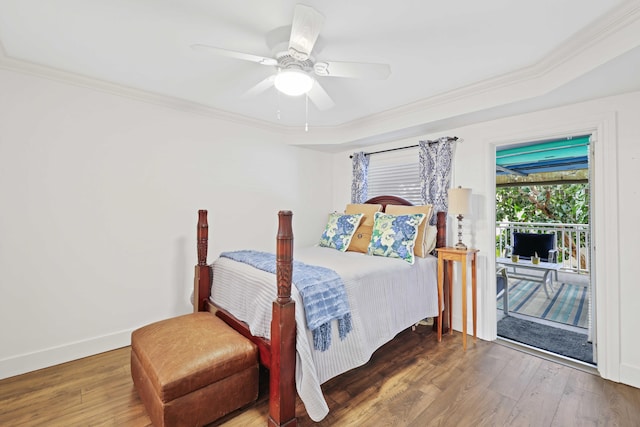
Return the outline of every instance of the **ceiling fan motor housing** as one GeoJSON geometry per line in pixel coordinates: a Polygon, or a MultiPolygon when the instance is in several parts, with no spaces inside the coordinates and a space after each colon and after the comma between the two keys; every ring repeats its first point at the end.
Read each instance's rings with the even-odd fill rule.
{"type": "Polygon", "coordinates": [[[283,52],[277,55],[278,65],[279,69],[298,69],[303,71],[308,72],[312,71],[314,67],[313,59],[309,57],[308,59],[301,61],[296,59],[290,55],[286,52],[283,52]]]}

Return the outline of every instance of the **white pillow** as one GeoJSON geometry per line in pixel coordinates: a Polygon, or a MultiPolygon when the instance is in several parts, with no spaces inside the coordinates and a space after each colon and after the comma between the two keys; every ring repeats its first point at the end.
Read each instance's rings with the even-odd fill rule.
{"type": "Polygon", "coordinates": [[[437,226],[433,225],[428,225],[426,230],[425,245],[424,244],[425,250],[425,254],[431,253],[435,249],[437,241],[437,226]]]}

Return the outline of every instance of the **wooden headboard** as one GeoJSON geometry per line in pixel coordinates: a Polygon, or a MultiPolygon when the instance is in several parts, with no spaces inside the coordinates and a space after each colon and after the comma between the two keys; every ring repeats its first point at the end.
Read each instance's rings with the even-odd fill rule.
{"type": "Polygon", "coordinates": [[[381,204],[383,208],[383,212],[386,208],[387,204],[395,205],[412,206],[413,204],[405,199],[397,196],[387,195],[383,195],[381,196],[377,196],[370,199],[365,202],[367,204],[381,204]]]}

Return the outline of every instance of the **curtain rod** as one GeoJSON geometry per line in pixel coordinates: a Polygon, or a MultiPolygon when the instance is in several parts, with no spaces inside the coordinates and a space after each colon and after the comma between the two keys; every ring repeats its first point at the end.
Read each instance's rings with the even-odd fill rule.
{"type": "MultiPolygon", "coordinates": [[[[377,151],[369,153],[364,153],[366,157],[370,155],[401,150],[419,147],[419,143],[414,145],[408,146],[395,148],[384,150],[377,151]]],[[[426,140],[420,142],[425,142],[429,144],[438,143],[444,141],[456,141],[460,138],[456,137],[445,137],[434,140],[426,140]]],[[[349,158],[353,158],[353,155],[350,155],[349,158]]]]}

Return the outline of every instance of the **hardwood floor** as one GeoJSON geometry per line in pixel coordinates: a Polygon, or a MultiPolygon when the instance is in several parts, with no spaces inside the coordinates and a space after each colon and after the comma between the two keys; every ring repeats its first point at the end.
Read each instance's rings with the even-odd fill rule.
{"type": "MultiPolygon", "coordinates": [[[[540,358],[494,343],[470,340],[468,350],[463,353],[460,334],[446,335],[439,345],[430,327],[420,326],[415,332],[405,331],[377,352],[368,364],[329,381],[323,387],[331,411],[321,423],[312,423],[299,401],[297,411],[300,426],[437,426],[574,426],[597,425],[640,426],[640,389],[604,380],[594,375],[540,358]]],[[[130,348],[126,347],[91,357],[0,381],[0,426],[149,426],[150,422],[133,386],[129,366],[130,348]]],[[[218,421],[214,426],[265,426],[268,409],[266,397],[263,392],[257,402],[218,421]]]]}

